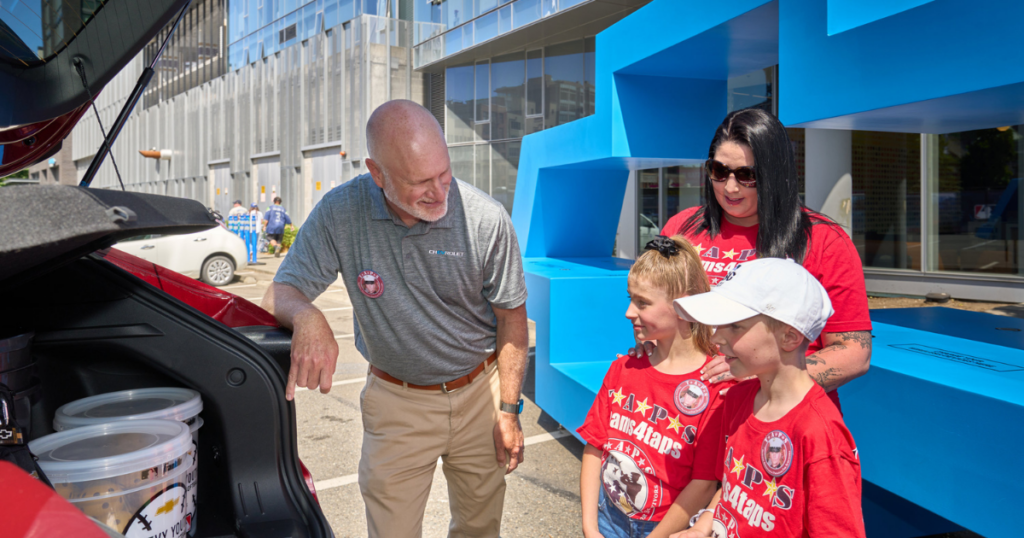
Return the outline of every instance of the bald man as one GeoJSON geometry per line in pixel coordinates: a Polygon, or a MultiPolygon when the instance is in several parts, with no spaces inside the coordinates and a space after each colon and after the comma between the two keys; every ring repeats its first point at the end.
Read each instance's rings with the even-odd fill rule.
{"type": "Polygon", "coordinates": [[[426,109],[410,101],[390,101],[374,111],[367,125],[368,173],[331,190],[314,208],[264,298],[263,306],[294,332],[286,397],[291,400],[296,386],[329,391],[339,349],[334,334],[323,315],[312,303],[341,273],[355,312],[355,345],[371,365],[360,399],[364,431],[358,481],[365,502],[369,536],[393,538],[420,536],[424,510],[438,457],[448,482],[451,517],[449,537],[498,537],[505,489],[504,477],[523,461],[524,440],[519,420],[521,387],[527,363],[526,288],[517,241],[510,219],[503,206],[470,185],[453,179],[447,146],[439,124],[426,109]]]}

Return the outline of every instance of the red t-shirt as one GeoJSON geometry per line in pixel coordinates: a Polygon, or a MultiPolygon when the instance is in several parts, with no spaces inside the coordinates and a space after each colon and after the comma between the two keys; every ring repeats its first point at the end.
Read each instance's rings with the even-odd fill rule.
{"type": "Polygon", "coordinates": [[[717,538],[804,537],[865,537],[865,532],[861,507],[861,476],[858,455],[854,441],[837,408],[831,404],[823,389],[815,384],[802,401],[782,418],[773,422],[763,422],[753,415],[754,400],[760,388],[758,379],[740,383],[729,390],[717,415],[726,442],[720,445],[719,463],[722,497],[714,512],[713,535],[717,538]]]}
{"type": "MultiPolygon", "coordinates": [[[[824,333],[833,333],[859,331],[870,331],[872,327],[868,307],[862,264],[858,253],[849,236],[837,225],[816,224],[811,227],[811,241],[802,265],[821,283],[828,293],[834,312],[818,339],[810,344],[807,354],[811,355],[824,347],[824,333]]],[[[736,225],[723,218],[719,235],[712,239],[705,232],[685,236],[699,251],[711,284],[716,285],[739,263],[757,258],[756,243],[758,226],[744,227],[736,225]]],[[[661,234],[670,237],[681,233],[684,224],[700,207],[695,207],[682,211],[668,220],[661,234]]],[[[827,394],[839,406],[838,389],[827,394]]]]}
{"type": "Polygon", "coordinates": [[[729,383],[708,385],[700,381],[700,369],[685,375],[668,375],[653,368],[646,357],[638,358],[623,357],[612,363],[585,421],[577,431],[590,444],[603,450],[601,470],[603,487],[609,501],[631,518],[652,521],[660,521],[683,488],[693,479],[717,480],[717,462],[722,436],[705,428],[710,424],[721,424],[713,419],[721,402],[720,391],[729,387],[729,383]]]}

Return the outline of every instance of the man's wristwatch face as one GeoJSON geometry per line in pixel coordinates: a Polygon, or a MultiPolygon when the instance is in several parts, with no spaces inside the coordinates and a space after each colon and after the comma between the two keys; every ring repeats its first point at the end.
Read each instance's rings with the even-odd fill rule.
{"type": "Polygon", "coordinates": [[[523,407],[523,399],[520,399],[518,403],[512,404],[501,402],[500,407],[500,411],[513,414],[521,414],[523,407]]]}

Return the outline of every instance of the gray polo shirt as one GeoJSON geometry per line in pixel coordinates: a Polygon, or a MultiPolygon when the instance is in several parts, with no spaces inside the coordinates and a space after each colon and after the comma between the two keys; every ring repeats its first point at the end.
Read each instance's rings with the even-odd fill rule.
{"type": "Polygon", "coordinates": [[[310,301],[317,297],[341,274],[355,311],[355,345],[371,364],[400,379],[418,385],[436,384],[466,375],[496,349],[496,319],[491,306],[507,310],[524,304],[527,294],[518,243],[510,218],[502,205],[469,184],[453,179],[449,187],[447,215],[433,223],[419,222],[409,229],[388,209],[381,190],[366,173],[328,192],[310,214],[273,281],[298,288],[310,301]]]}

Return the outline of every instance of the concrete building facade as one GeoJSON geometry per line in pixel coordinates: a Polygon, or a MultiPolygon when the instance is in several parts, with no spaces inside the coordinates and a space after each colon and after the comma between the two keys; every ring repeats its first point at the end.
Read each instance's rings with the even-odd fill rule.
{"type": "MultiPolygon", "coordinates": [[[[427,76],[411,69],[413,22],[362,13],[349,20],[308,34],[303,40],[287,36],[289,44],[276,50],[261,47],[258,54],[245,53],[245,63],[214,78],[190,75],[224,59],[217,57],[178,65],[178,71],[166,75],[146,93],[147,101],[136,108],[112,149],[126,189],[190,198],[226,214],[235,199],[267,206],[276,195],[299,224],[329,189],[365,172],[365,122],[370,112],[388,99],[410,99],[427,105],[427,76]],[[161,158],[146,158],[139,152],[157,150],[161,158]],[[190,77],[195,83],[175,84],[190,77]]],[[[103,125],[111,125],[140,74],[151,48],[147,48],[109,84],[97,100],[103,125]]],[[[74,167],[81,178],[103,140],[94,116],[86,115],[72,133],[74,167]]],[[[121,188],[109,158],[92,184],[98,188],[121,188]]],[[[197,17],[195,26],[208,29],[197,17]]],[[[209,52],[225,50],[218,45],[209,52]]]]}

